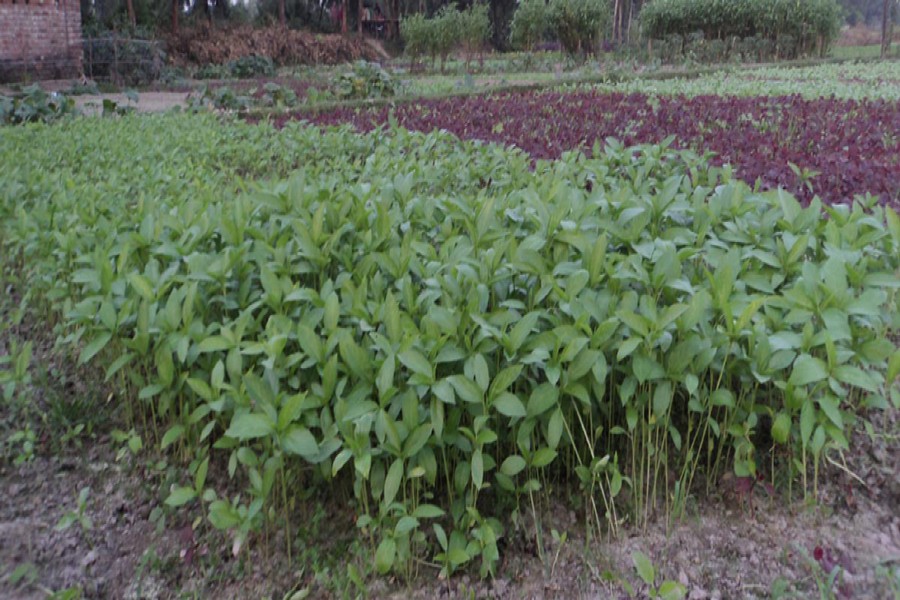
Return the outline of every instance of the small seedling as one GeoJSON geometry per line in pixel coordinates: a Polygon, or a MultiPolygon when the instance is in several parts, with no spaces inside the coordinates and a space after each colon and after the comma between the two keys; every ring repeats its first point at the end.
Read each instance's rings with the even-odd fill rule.
{"type": "Polygon", "coordinates": [[[31,585],[37,580],[38,576],[37,566],[30,562],[19,564],[7,577],[7,581],[13,588],[22,587],[27,587],[31,585]]]}
{"type": "Polygon", "coordinates": [[[561,535],[557,530],[553,529],[551,532],[552,537],[556,546],[556,550],[553,562],[551,568],[550,576],[552,580],[560,554],[567,541],[568,533],[564,531],[561,535]]]}
{"type": "Polygon", "coordinates": [[[80,526],[83,533],[87,539],[87,533],[92,529],[93,525],[92,520],[86,515],[87,503],[90,492],[90,488],[86,487],[81,489],[78,496],[76,509],[64,514],[56,526],[57,531],[65,531],[77,522],[80,526]]]}
{"type": "Polygon", "coordinates": [[[632,555],[632,560],[637,574],[647,587],[646,592],[647,596],[651,598],[659,598],[665,600],[679,600],[685,597],[686,593],[685,587],[681,584],[677,582],[669,580],[664,581],[657,587],[655,586],[656,576],[656,570],[649,558],[643,553],[639,551],[635,551],[632,555]]]}
{"type": "Polygon", "coordinates": [[[34,453],[36,437],[34,432],[29,425],[26,424],[25,428],[15,432],[8,438],[7,443],[10,447],[15,449],[15,457],[13,461],[16,467],[26,462],[30,462],[34,457],[34,453]]]}
{"type": "Polygon", "coordinates": [[[128,455],[136,456],[143,449],[143,442],[141,437],[133,428],[127,432],[119,430],[115,430],[111,433],[111,437],[118,443],[123,445],[116,454],[116,461],[120,461],[128,455]]]}

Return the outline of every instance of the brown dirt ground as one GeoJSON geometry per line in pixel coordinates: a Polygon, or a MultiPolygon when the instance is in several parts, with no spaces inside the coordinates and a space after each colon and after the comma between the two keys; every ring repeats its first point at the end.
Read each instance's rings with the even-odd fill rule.
{"type": "Polygon", "coordinates": [[[103,100],[108,99],[116,102],[118,106],[133,106],[137,112],[163,112],[177,106],[183,107],[187,106],[187,98],[190,93],[182,92],[163,92],[150,91],[139,93],[137,103],[132,102],[123,94],[119,93],[73,96],[77,109],[88,114],[102,111],[103,100]]]}
{"type": "MultiPolygon", "coordinates": [[[[857,25],[853,27],[848,27],[842,30],[838,39],[835,45],[842,46],[859,46],[881,44],[881,31],[880,27],[871,27],[864,25],[857,25]]],[[[900,41],[900,30],[895,28],[893,40],[900,41]]]]}

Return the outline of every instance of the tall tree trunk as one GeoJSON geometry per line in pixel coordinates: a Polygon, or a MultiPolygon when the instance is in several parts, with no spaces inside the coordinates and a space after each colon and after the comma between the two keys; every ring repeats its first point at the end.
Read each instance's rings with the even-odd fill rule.
{"type": "Polygon", "coordinates": [[[891,0],[883,0],[882,40],[881,47],[881,59],[886,58],[889,52],[891,43],[893,25],[891,0]]]}
{"type": "Polygon", "coordinates": [[[172,0],[172,13],[171,17],[172,30],[173,34],[178,34],[179,13],[180,5],[180,0],[172,0]]]}
{"type": "Polygon", "coordinates": [[[286,27],[286,15],[285,0],[279,0],[279,21],[282,27],[286,27]]]}
{"type": "Polygon", "coordinates": [[[127,0],[126,3],[129,20],[129,22],[133,30],[136,26],[136,16],[134,7],[133,0],[127,0]]]}
{"type": "Polygon", "coordinates": [[[341,31],[345,35],[348,31],[348,20],[349,4],[349,0],[342,0],[341,31]]]}
{"type": "Polygon", "coordinates": [[[622,4],[622,0],[615,0],[613,12],[613,28],[612,37],[613,41],[617,43],[621,41],[621,22],[622,4]]]}
{"type": "Polygon", "coordinates": [[[364,12],[363,4],[363,0],[358,0],[358,5],[357,24],[358,34],[362,36],[363,30],[363,10],[364,12]]]}

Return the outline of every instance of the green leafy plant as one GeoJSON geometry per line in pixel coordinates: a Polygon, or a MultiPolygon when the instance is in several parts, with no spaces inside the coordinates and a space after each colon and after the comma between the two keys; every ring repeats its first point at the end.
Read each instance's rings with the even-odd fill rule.
{"type": "Polygon", "coordinates": [[[32,585],[37,581],[39,573],[35,564],[30,562],[26,562],[17,565],[6,577],[7,582],[14,588],[26,588],[32,585]]]}
{"type": "Polygon", "coordinates": [[[829,450],[849,448],[849,427],[870,412],[900,403],[900,355],[895,346],[900,217],[870,197],[827,208],[816,198],[806,207],[785,191],[755,191],[703,157],[665,144],[627,148],[612,140],[556,161],[537,161],[514,149],[391,128],[364,134],[288,123],[282,130],[203,115],[167,115],[139,119],[75,120],[51,128],[9,130],[0,151],[19,165],[1,175],[7,193],[0,202],[0,261],[33,292],[32,310],[58,322],[62,341],[77,351],[79,363],[102,364],[130,429],[140,423],[143,439],[167,451],[165,500],[170,510],[204,511],[212,526],[229,534],[235,556],[279,528],[293,540],[295,495],[344,485],[353,495],[360,530],[376,571],[414,577],[422,556],[432,555],[445,574],[476,566],[484,577],[496,573],[509,510],[530,511],[537,523],[552,486],[569,485],[584,497],[585,522],[614,536],[624,518],[637,525],[683,513],[685,502],[730,470],[739,476],[760,474],[760,430],[769,430],[782,480],[814,497],[820,461],[829,450]],[[225,466],[227,495],[205,479],[214,460],[225,466]],[[121,201],[135,185],[148,195],[121,201]],[[102,166],[89,172],[82,165],[93,158],[102,166]],[[109,153],[129,160],[98,160],[109,153]],[[177,149],[195,149],[189,161],[177,149]]]}
{"type": "MultiPolygon", "coordinates": [[[[465,18],[453,5],[445,5],[431,19],[416,15],[404,18],[401,24],[401,35],[407,46],[407,52],[415,59],[427,52],[431,57],[432,69],[439,56],[441,63],[441,73],[445,70],[446,61],[450,53],[462,43],[464,34],[463,25],[465,18]]],[[[483,38],[485,34],[484,9],[474,8],[469,14],[476,28],[471,32],[464,32],[470,42],[483,38]]],[[[488,21],[486,27],[490,26],[488,21]]]]}
{"type": "Polygon", "coordinates": [[[470,66],[472,57],[478,54],[483,62],[483,51],[491,36],[491,23],[489,15],[489,5],[485,3],[473,3],[466,10],[459,12],[458,21],[460,44],[465,55],[467,71],[470,66]]]}
{"type": "Polygon", "coordinates": [[[260,101],[264,105],[279,108],[291,108],[297,106],[299,102],[297,95],[291,88],[272,82],[268,82],[263,85],[263,94],[260,101]]]}
{"type": "Polygon", "coordinates": [[[133,428],[127,432],[119,430],[113,430],[110,435],[114,441],[122,445],[116,456],[116,460],[120,461],[128,455],[135,456],[139,454],[143,448],[143,441],[141,436],[133,428]]]}
{"type": "Polygon", "coordinates": [[[685,587],[677,582],[669,580],[662,582],[657,588],[655,584],[657,577],[656,570],[651,561],[645,554],[639,551],[632,552],[632,560],[636,573],[645,585],[645,592],[648,597],[653,598],[659,598],[665,600],[679,600],[685,597],[686,593],[685,587]]]}
{"type": "Polygon", "coordinates": [[[534,50],[535,46],[542,41],[548,30],[548,8],[545,0],[522,0],[517,7],[510,25],[510,42],[514,47],[530,53],[534,50]]]}
{"type": "Polygon", "coordinates": [[[352,71],[343,73],[339,76],[335,85],[335,92],[338,98],[345,99],[361,99],[390,97],[396,94],[397,88],[397,83],[391,74],[384,69],[379,64],[361,61],[355,64],[352,71]]]}
{"type": "Polygon", "coordinates": [[[88,500],[90,493],[90,487],[83,487],[78,494],[75,510],[67,512],[60,518],[55,528],[58,531],[64,531],[68,529],[73,525],[77,523],[80,527],[82,533],[89,543],[88,533],[93,529],[93,522],[86,513],[88,500]]]}
{"type": "Polygon", "coordinates": [[[405,53],[411,57],[413,63],[425,55],[430,53],[433,21],[428,20],[423,14],[419,13],[404,16],[400,23],[400,34],[405,46],[405,53]]]}
{"type": "Polygon", "coordinates": [[[26,87],[20,93],[14,93],[10,96],[0,95],[0,125],[17,125],[35,122],[52,122],[76,113],[74,102],[71,98],[57,92],[49,93],[43,90],[38,84],[26,87]]]}
{"type": "Polygon", "coordinates": [[[232,77],[240,79],[264,76],[273,76],[275,73],[275,65],[271,58],[265,56],[255,55],[248,55],[229,62],[224,66],[232,77]]]}
{"type": "Polygon", "coordinates": [[[788,0],[740,0],[724,3],[713,0],[654,0],[643,7],[640,14],[642,29],[646,37],[657,40],[677,35],[680,41],[679,55],[684,53],[688,36],[700,32],[702,39],[726,41],[745,40],[750,46],[743,51],[755,61],[772,54],[783,59],[812,54],[823,56],[839,33],[841,8],[835,0],[806,0],[799,2],[788,0]]]}
{"type": "Polygon", "coordinates": [[[551,0],[548,6],[548,24],[567,53],[571,56],[581,57],[588,54],[595,54],[597,48],[610,17],[608,3],[604,0],[551,0]]]}
{"type": "Polygon", "coordinates": [[[239,111],[248,109],[253,105],[252,92],[249,94],[241,94],[228,86],[212,87],[205,85],[189,96],[188,103],[191,109],[195,111],[210,108],[222,110],[235,110],[239,111]]]}

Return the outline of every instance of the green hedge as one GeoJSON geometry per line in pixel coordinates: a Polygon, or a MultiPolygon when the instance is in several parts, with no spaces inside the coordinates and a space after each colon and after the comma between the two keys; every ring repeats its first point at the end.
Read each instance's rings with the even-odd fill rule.
{"type": "Polygon", "coordinates": [[[427,18],[421,14],[417,14],[405,17],[400,24],[400,33],[406,47],[406,51],[414,61],[428,54],[431,58],[433,65],[440,58],[442,72],[449,54],[458,48],[464,50],[468,61],[474,53],[481,51],[491,36],[491,25],[486,4],[474,4],[461,12],[451,5],[445,5],[433,18],[427,18]]]}
{"type": "Polygon", "coordinates": [[[644,35],[651,39],[662,39],[676,35],[683,39],[699,32],[707,40],[732,40],[748,38],[767,39],[778,45],[782,56],[792,56],[816,54],[822,55],[839,33],[841,10],[836,0],[653,0],[641,9],[640,19],[644,35]]]}
{"type": "Polygon", "coordinates": [[[607,0],[551,0],[548,7],[548,21],[549,25],[565,51],[571,55],[583,55],[596,53],[598,45],[609,22],[611,12],[607,0]]]}
{"type": "Polygon", "coordinates": [[[523,0],[514,13],[510,28],[510,41],[514,47],[525,50],[530,50],[548,35],[556,38],[567,53],[573,56],[581,56],[596,53],[598,45],[609,23],[611,13],[608,0],[552,0],[548,3],[543,0],[523,0]]]}
{"type": "Polygon", "coordinates": [[[545,34],[549,31],[548,12],[548,7],[545,0],[521,0],[513,16],[510,26],[510,41],[513,47],[520,50],[530,51],[544,39],[545,34]]]}

